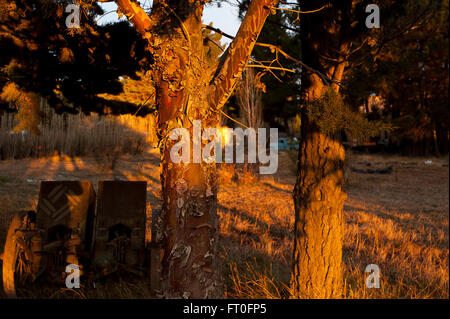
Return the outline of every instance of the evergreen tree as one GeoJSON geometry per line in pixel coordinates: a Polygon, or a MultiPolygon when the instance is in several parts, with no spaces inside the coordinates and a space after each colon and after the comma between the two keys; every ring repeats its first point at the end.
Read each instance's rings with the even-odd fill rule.
{"type": "Polygon", "coordinates": [[[138,106],[130,102],[110,101],[98,97],[99,93],[115,94],[121,92],[120,76],[128,76],[136,78],[136,72],[148,66],[150,57],[144,52],[144,42],[127,22],[117,23],[99,27],[95,22],[95,17],[102,13],[100,7],[94,2],[83,3],[81,14],[80,28],[68,29],[65,24],[66,14],[64,10],[69,1],[35,0],[31,1],[19,0],[0,0],[0,24],[2,28],[0,34],[0,91],[3,97],[0,101],[0,107],[7,110],[19,108],[18,101],[10,98],[33,93],[43,97],[59,112],[67,111],[73,113],[82,111],[87,113],[93,111],[101,113],[111,109],[116,113],[136,111],[138,106]],[[12,87],[17,90],[16,94],[6,94],[12,87]]]}

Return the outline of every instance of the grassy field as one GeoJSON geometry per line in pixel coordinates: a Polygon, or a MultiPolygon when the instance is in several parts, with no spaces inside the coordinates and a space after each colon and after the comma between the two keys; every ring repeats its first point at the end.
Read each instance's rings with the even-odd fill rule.
{"type": "MultiPolygon", "coordinates": [[[[345,236],[344,247],[345,281],[345,298],[449,298],[449,187],[448,158],[432,159],[432,164],[424,164],[427,159],[354,154],[349,157],[346,172],[348,199],[345,205],[345,236]],[[365,267],[369,264],[377,264],[381,270],[381,289],[367,289],[365,285],[365,267]],[[392,167],[392,174],[367,174],[364,170],[392,167]]],[[[258,179],[248,172],[224,165],[220,169],[219,213],[221,221],[220,232],[221,236],[220,247],[226,286],[227,298],[283,298],[289,295],[289,281],[292,249],[294,214],[293,210],[292,191],[295,181],[295,155],[280,151],[279,169],[276,175],[258,179]]],[[[56,156],[38,159],[0,160],[0,244],[2,248],[9,222],[16,211],[36,208],[40,180],[69,180],[86,179],[95,182],[103,179],[146,180],[148,184],[147,194],[148,208],[160,208],[159,160],[157,150],[134,156],[122,156],[112,165],[106,165],[96,157],[64,157],[56,156]]],[[[20,290],[19,295],[27,297],[78,298],[149,298],[148,284],[141,279],[123,280],[114,278],[98,284],[97,288],[85,287],[74,292],[66,289],[20,290]]]]}

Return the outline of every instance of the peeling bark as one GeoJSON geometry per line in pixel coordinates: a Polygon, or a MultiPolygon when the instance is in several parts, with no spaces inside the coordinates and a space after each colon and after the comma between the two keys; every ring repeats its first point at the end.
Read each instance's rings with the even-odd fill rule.
{"type": "Polygon", "coordinates": [[[162,265],[160,285],[151,285],[155,287],[160,286],[159,296],[169,298],[216,298],[223,297],[223,286],[217,251],[218,238],[217,187],[216,168],[215,164],[202,163],[176,164],[170,161],[170,149],[176,142],[169,139],[171,130],[178,127],[190,129],[192,140],[192,124],[194,120],[201,120],[202,127],[218,127],[218,112],[231,94],[249,58],[254,45],[272,6],[277,0],[253,0],[235,39],[216,65],[209,65],[203,50],[202,24],[201,18],[206,0],[154,1],[151,15],[147,16],[134,0],[117,0],[120,10],[126,15],[148,43],[148,51],[153,54],[154,62],[153,73],[156,92],[156,102],[159,111],[158,120],[158,134],[160,138],[161,168],[161,176],[163,203],[161,211],[154,220],[155,243],[161,250],[161,261],[162,265]]]}

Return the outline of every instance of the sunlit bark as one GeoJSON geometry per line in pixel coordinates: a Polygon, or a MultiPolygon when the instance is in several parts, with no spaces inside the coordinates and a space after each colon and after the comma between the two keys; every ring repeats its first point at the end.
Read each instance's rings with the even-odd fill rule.
{"type": "MultiPolygon", "coordinates": [[[[346,196],[342,188],[344,183],[343,166],[345,154],[342,144],[335,137],[321,133],[314,124],[308,118],[306,110],[302,110],[301,123],[301,139],[299,152],[297,181],[294,191],[295,215],[295,236],[291,285],[294,298],[340,298],[342,294],[342,250],[344,230],[343,225],[343,207],[346,196]]],[[[320,97],[325,88],[313,80],[308,92],[310,97],[320,97]]]]}
{"type": "Polygon", "coordinates": [[[169,139],[170,131],[178,126],[190,129],[192,139],[192,124],[194,120],[202,120],[202,127],[216,127],[218,123],[218,110],[230,96],[246,64],[258,35],[271,8],[277,1],[271,0],[253,0],[235,39],[216,66],[211,67],[208,63],[203,50],[202,26],[201,19],[205,0],[154,1],[150,17],[144,15],[135,0],[117,0],[120,10],[127,16],[144,38],[148,40],[148,51],[152,53],[154,60],[153,74],[156,92],[156,103],[159,111],[158,124],[158,133],[160,138],[162,197],[163,201],[162,210],[154,222],[155,240],[161,248],[162,275],[158,295],[170,298],[215,298],[223,296],[223,286],[217,253],[218,233],[216,170],[215,164],[200,163],[176,164],[170,160],[170,148],[176,142],[169,139]]]}
{"type": "MultiPolygon", "coordinates": [[[[345,152],[343,146],[335,136],[322,133],[310,118],[304,106],[301,111],[301,134],[298,161],[298,168],[297,179],[294,191],[295,217],[294,229],[295,233],[291,281],[292,297],[305,299],[342,298],[343,275],[342,252],[344,231],[343,208],[346,195],[343,189],[344,180],[343,167],[345,152]]],[[[318,43],[327,43],[322,35],[316,33],[315,27],[304,18],[301,29],[308,35],[308,41],[302,42],[302,61],[308,65],[324,74],[331,80],[330,87],[337,92],[344,73],[346,63],[342,55],[334,61],[322,59],[319,51],[321,47],[318,43]]],[[[302,94],[303,104],[320,99],[328,88],[321,77],[309,70],[304,70],[302,78],[302,94]]],[[[344,54],[347,47],[344,42],[334,51],[339,51],[344,54]]],[[[329,28],[329,36],[333,36],[333,29],[329,28]]],[[[330,39],[329,46],[333,45],[330,39]]]]}
{"type": "Polygon", "coordinates": [[[346,196],[342,189],[344,180],[343,171],[343,164],[345,156],[343,146],[331,137],[320,133],[306,117],[302,115],[302,138],[299,152],[298,177],[294,193],[295,213],[295,225],[294,258],[292,280],[293,298],[340,298],[342,293],[342,245],[344,232],[343,225],[343,206],[346,196]]]}

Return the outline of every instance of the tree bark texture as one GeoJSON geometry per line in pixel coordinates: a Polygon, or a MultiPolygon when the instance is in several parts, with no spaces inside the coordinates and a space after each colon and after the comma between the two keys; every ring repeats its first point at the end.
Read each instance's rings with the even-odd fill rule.
{"type": "MultiPolygon", "coordinates": [[[[345,157],[344,148],[336,137],[321,133],[313,121],[309,117],[305,106],[301,108],[301,135],[298,159],[298,170],[296,184],[294,190],[295,220],[294,229],[295,235],[293,255],[293,265],[291,279],[292,298],[312,299],[335,298],[341,298],[343,281],[342,251],[344,231],[343,208],[346,197],[343,187],[344,182],[343,165],[345,157]]],[[[302,61],[314,69],[319,71],[333,82],[325,83],[321,76],[308,70],[303,70],[302,77],[302,101],[304,105],[321,98],[328,87],[338,92],[339,84],[343,77],[346,63],[344,58],[347,53],[348,44],[339,39],[339,29],[333,23],[320,21],[321,17],[313,14],[303,16],[301,22],[301,31],[306,40],[302,42],[302,61]],[[330,59],[325,56],[333,56],[337,58],[330,59]],[[321,29],[324,25],[327,29],[321,29]]],[[[302,5],[302,10],[307,10],[311,8],[302,5]]],[[[320,5],[315,2],[311,9],[320,5]]]]}
{"type": "Polygon", "coordinates": [[[215,163],[193,163],[193,120],[200,120],[203,128],[218,127],[219,110],[231,94],[250,56],[252,49],[271,7],[278,1],[271,0],[253,0],[237,34],[233,42],[215,65],[208,64],[203,47],[202,26],[201,18],[206,0],[154,1],[151,13],[146,14],[135,0],[117,0],[120,9],[129,19],[144,38],[148,40],[148,50],[154,60],[153,75],[156,91],[156,102],[158,109],[158,134],[160,138],[162,196],[163,202],[161,211],[153,221],[155,234],[152,236],[161,249],[160,259],[162,266],[158,295],[167,298],[223,298],[223,285],[218,255],[217,179],[215,163]],[[170,149],[177,142],[170,139],[170,132],[177,127],[187,128],[191,135],[191,162],[175,164],[170,160],[170,149]]]}
{"type": "Polygon", "coordinates": [[[306,116],[302,116],[302,138],[299,151],[298,177],[294,192],[295,216],[295,225],[294,258],[292,278],[293,297],[300,298],[339,298],[342,293],[342,248],[344,232],[343,223],[343,207],[346,196],[342,189],[344,181],[343,164],[345,156],[343,147],[339,142],[321,133],[307,120],[306,116]]]}

